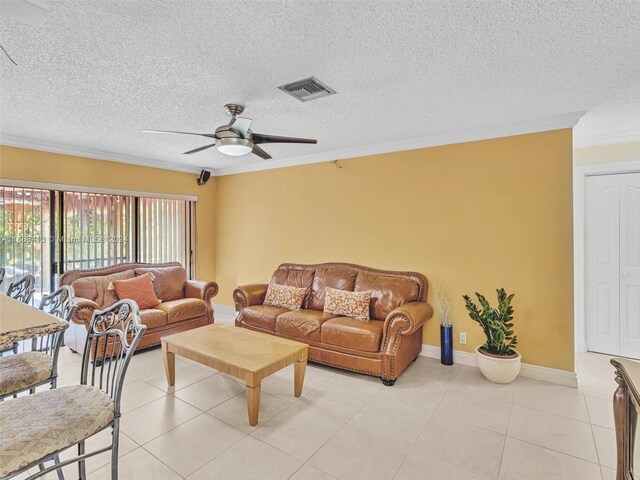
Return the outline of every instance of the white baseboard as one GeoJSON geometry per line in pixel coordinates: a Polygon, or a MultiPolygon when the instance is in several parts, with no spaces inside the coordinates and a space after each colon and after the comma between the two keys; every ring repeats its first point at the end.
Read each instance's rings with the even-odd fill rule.
{"type": "MultiPolygon", "coordinates": [[[[576,373],[557,369],[530,364],[522,363],[521,370],[519,376],[544,381],[551,383],[577,388],[578,384],[576,373]]],[[[473,367],[477,367],[474,353],[454,350],[453,355],[454,363],[465,365],[473,367]]],[[[439,359],[441,355],[441,349],[437,346],[423,344],[420,355],[439,359]]]]}
{"type": "MultiPolygon", "coordinates": [[[[522,363],[520,376],[576,388],[578,385],[576,373],[545,367],[530,364],[522,363]]],[[[454,350],[453,355],[454,363],[465,365],[473,367],[477,367],[474,353],[462,351],[454,350]]],[[[214,304],[214,317],[217,315],[221,317],[230,318],[235,318],[236,314],[235,308],[230,306],[218,304],[214,304]]],[[[435,346],[423,344],[420,355],[427,357],[440,359],[441,350],[439,346],[435,346]]]]}
{"type": "Polygon", "coordinates": [[[230,306],[219,304],[215,304],[213,305],[214,311],[214,316],[219,315],[227,317],[234,317],[235,319],[236,313],[235,308],[230,306]]]}
{"type": "MultiPolygon", "coordinates": [[[[454,363],[465,365],[473,367],[477,367],[476,366],[475,354],[468,352],[454,350],[453,355],[453,359],[454,363]]],[[[423,343],[422,350],[419,355],[425,356],[430,358],[434,358],[441,359],[441,349],[439,346],[435,346],[424,344],[423,343]]]]}

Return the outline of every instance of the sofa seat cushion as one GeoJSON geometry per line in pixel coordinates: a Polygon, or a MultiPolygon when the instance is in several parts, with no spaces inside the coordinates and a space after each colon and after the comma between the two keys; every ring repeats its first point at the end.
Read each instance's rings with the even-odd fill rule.
{"type": "Polygon", "coordinates": [[[114,420],[114,402],[108,395],[96,387],[85,385],[74,385],[40,392],[35,395],[28,395],[0,403],[0,453],[0,477],[4,478],[12,472],[19,470],[44,457],[76,444],[108,426],[114,420]]]}
{"type": "Polygon", "coordinates": [[[367,352],[377,352],[380,350],[384,321],[373,320],[365,321],[349,317],[338,317],[327,320],[323,323],[321,329],[321,339],[322,343],[344,347],[367,352]]]}
{"type": "Polygon", "coordinates": [[[303,339],[320,342],[321,340],[321,327],[324,322],[336,316],[334,315],[326,314],[320,311],[312,310],[298,310],[283,313],[276,318],[275,325],[275,331],[280,334],[303,339]]]}
{"type": "Polygon", "coordinates": [[[164,311],[160,310],[153,308],[155,309],[150,309],[140,310],[140,316],[141,322],[145,325],[150,329],[161,327],[167,324],[168,314],[164,311]]]}
{"type": "Polygon", "coordinates": [[[167,314],[167,323],[171,324],[201,316],[206,315],[207,311],[207,305],[203,300],[194,298],[185,298],[181,299],[163,302],[156,306],[155,308],[164,312],[167,314]]]}
{"type": "Polygon", "coordinates": [[[254,305],[244,308],[242,311],[242,321],[247,324],[255,327],[271,331],[275,331],[275,323],[278,316],[289,311],[285,309],[278,307],[263,305],[254,305]]]}

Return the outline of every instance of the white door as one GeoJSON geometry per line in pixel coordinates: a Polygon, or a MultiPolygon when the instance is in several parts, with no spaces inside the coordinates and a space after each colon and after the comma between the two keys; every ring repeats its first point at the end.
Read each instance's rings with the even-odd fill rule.
{"type": "Polygon", "coordinates": [[[587,346],[589,351],[640,358],[640,173],[609,175],[587,177],[585,185],[585,218],[586,314],[587,346]]]}
{"type": "Polygon", "coordinates": [[[587,350],[618,355],[620,348],[620,252],[619,179],[617,175],[589,176],[585,181],[585,282],[587,345],[587,350]]]}
{"type": "Polygon", "coordinates": [[[620,269],[621,273],[620,282],[620,355],[625,356],[640,358],[640,173],[620,175],[620,269]]]}

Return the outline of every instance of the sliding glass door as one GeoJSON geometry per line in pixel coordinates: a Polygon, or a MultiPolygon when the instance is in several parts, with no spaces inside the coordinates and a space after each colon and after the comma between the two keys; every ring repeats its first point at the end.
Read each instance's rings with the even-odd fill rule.
{"type": "Polygon", "coordinates": [[[99,268],[125,262],[143,262],[148,263],[179,262],[186,268],[188,277],[191,272],[192,201],[179,199],[152,198],[113,194],[79,192],[0,186],[0,267],[5,268],[5,279],[0,289],[5,292],[9,284],[30,273],[36,277],[36,291],[33,304],[38,303],[42,295],[56,288],[58,275],[70,270],[99,268]]]}
{"type": "Polygon", "coordinates": [[[43,293],[48,293],[51,289],[52,247],[52,229],[51,218],[52,198],[50,190],[4,187],[0,186],[0,267],[5,268],[5,278],[0,288],[4,294],[12,282],[19,280],[29,273],[36,278],[36,289],[32,302],[38,305],[43,293]]]}

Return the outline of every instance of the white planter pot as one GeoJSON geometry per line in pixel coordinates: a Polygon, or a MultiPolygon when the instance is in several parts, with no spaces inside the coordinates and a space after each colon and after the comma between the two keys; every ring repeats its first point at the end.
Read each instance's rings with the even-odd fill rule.
{"type": "Polygon", "coordinates": [[[521,355],[517,352],[517,357],[507,358],[496,356],[490,356],[479,351],[480,347],[476,347],[475,352],[477,365],[482,374],[489,380],[495,383],[504,384],[511,383],[519,374],[521,367],[521,355]]]}

